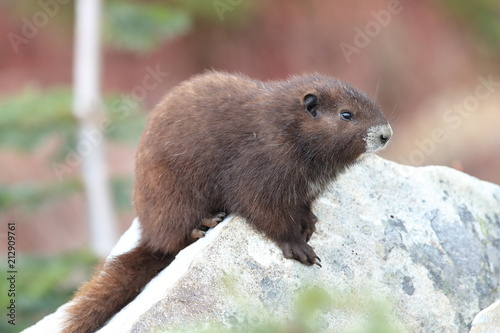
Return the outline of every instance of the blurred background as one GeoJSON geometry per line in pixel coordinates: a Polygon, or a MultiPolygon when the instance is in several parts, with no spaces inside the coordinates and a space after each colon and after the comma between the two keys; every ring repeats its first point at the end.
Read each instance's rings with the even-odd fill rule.
{"type": "MultiPolygon", "coordinates": [[[[375,98],[392,124],[395,134],[383,157],[404,164],[419,166],[435,164],[452,167],[484,180],[500,185],[500,2],[489,0],[329,0],[229,0],[103,1],[101,87],[104,117],[106,122],[104,153],[117,232],[121,234],[130,224],[135,215],[131,202],[135,147],[149,111],[171,87],[195,74],[211,69],[239,72],[261,80],[282,79],[292,74],[315,71],[347,81],[375,98]]],[[[75,31],[75,2],[65,0],[27,1],[0,0],[0,196],[1,244],[6,244],[7,222],[16,223],[18,324],[14,329],[1,320],[1,332],[14,332],[40,319],[66,301],[77,286],[86,279],[98,257],[90,245],[89,216],[78,146],[78,122],[73,113],[73,86],[75,31]]],[[[1,307],[7,304],[2,290],[1,307]]]]}

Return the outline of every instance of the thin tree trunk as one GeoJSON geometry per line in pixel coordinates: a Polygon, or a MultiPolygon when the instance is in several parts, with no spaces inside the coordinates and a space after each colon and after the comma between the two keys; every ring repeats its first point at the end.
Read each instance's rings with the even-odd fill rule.
{"type": "Polygon", "coordinates": [[[104,154],[104,134],[99,126],[104,116],[103,107],[100,94],[100,34],[102,5],[101,0],[77,0],[76,7],[74,58],[74,92],[73,111],[79,122],[79,142],[77,147],[82,159],[82,170],[86,193],[91,246],[95,253],[103,257],[108,255],[117,238],[116,224],[112,204],[104,154]]]}

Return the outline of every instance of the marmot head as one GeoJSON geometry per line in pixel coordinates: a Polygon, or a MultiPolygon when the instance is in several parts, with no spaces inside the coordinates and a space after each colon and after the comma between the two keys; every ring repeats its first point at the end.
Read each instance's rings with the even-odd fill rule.
{"type": "Polygon", "coordinates": [[[340,164],[351,162],[365,153],[374,153],[385,147],[393,134],[392,129],[382,112],[372,99],[362,92],[341,81],[320,75],[308,75],[290,79],[288,83],[292,85],[297,95],[297,106],[300,110],[300,133],[302,141],[314,156],[318,157],[322,155],[330,160],[339,160],[340,164]]]}

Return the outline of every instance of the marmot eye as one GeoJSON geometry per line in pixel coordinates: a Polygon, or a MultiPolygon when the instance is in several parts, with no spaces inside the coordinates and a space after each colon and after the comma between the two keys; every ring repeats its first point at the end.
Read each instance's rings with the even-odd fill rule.
{"type": "Polygon", "coordinates": [[[346,121],[350,121],[354,119],[354,118],[353,114],[349,111],[342,111],[340,114],[341,118],[346,121]]]}

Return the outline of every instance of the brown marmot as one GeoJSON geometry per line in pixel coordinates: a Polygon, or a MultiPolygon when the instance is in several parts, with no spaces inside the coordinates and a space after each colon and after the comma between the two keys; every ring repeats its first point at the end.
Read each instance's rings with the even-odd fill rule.
{"type": "Polygon", "coordinates": [[[204,228],[216,225],[225,214],[236,214],[241,216],[281,248],[285,257],[297,260],[306,265],[319,264],[319,259],[308,242],[315,229],[317,219],[311,210],[311,205],[328,183],[363,154],[377,151],[386,145],[392,134],[392,129],[378,107],[368,96],[344,82],[317,74],[290,77],[283,81],[260,82],[244,76],[217,72],[209,72],[184,82],[171,90],[151,114],[137,150],[134,202],[141,226],[141,241],[137,247],[105,264],[104,269],[80,289],[68,310],[69,317],[63,333],[89,333],[98,329],[114,314],[136,297],[141,290],[155,275],[172,261],[178,252],[203,235],[204,228]]]}

